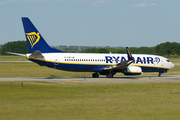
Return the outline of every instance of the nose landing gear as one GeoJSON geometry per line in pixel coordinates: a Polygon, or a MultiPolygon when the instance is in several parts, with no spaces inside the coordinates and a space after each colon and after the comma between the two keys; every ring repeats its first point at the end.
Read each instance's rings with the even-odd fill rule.
{"type": "Polygon", "coordinates": [[[92,76],[94,78],[99,78],[99,74],[96,72],[97,73],[93,73],[92,76]]]}

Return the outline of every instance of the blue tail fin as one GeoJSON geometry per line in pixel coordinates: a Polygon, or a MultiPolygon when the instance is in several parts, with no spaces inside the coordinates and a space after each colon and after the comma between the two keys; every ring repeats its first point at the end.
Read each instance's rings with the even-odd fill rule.
{"type": "Polygon", "coordinates": [[[130,52],[128,47],[126,47],[127,55],[128,56],[128,60],[133,60],[133,58],[130,52]]]}
{"type": "Polygon", "coordinates": [[[22,20],[24,28],[26,38],[29,50],[30,53],[34,53],[36,51],[40,51],[42,53],[59,53],[61,52],[62,54],[62,51],[60,51],[50,47],[46,42],[38,31],[32,23],[27,17],[22,17],[22,20]]]}

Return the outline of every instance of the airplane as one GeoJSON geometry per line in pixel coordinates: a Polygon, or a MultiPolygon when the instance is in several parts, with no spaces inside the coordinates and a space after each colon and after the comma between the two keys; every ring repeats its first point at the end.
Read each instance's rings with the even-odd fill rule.
{"type": "Polygon", "coordinates": [[[100,74],[101,75],[106,75],[107,78],[111,78],[118,72],[124,73],[124,75],[140,75],[144,72],[159,72],[158,76],[160,77],[163,73],[167,73],[167,71],[173,68],[174,64],[164,57],[156,55],[140,54],[131,54],[128,47],[126,47],[126,50],[127,54],[116,54],[108,53],[110,54],[88,53],[66,53],[62,51],[52,48],[48,45],[42,36],[32,23],[29,18],[25,17],[22,17],[22,21],[29,50],[29,53],[25,55],[23,54],[8,52],[6,53],[24,56],[28,57],[27,58],[27,59],[40,65],[41,66],[47,66],[47,67],[56,69],[61,70],[79,72],[93,72],[92,77],[94,78],[98,78],[100,74]]]}

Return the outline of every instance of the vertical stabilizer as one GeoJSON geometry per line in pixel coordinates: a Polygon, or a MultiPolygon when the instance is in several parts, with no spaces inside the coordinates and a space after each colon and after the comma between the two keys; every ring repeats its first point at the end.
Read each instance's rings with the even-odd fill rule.
{"type": "Polygon", "coordinates": [[[39,32],[32,23],[29,19],[30,18],[24,17],[22,17],[22,20],[24,28],[26,38],[29,50],[30,53],[34,53],[36,51],[40,51],[42,53],[58,53],[63,52],[50,47],[43,38],[39,32]]]}

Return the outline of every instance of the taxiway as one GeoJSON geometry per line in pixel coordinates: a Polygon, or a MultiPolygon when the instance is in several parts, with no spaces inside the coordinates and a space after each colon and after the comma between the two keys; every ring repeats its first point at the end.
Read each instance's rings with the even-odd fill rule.
{"type": "Polygon", "coordinates": [[[129,76],[120,76],[112,78],[108,78],[102,77],[98,78],[84,77],[38,77],[20,78],[0,78],[0,81],[22,81],[20,82],[27,81],[39,81],[52,83],[63,84],[100,84],[117,83],[144,83],[161,82],[180,82],[180,75],[165,75],[161,77],[153,76],[133,76],[135,77],[129,76]]]}

